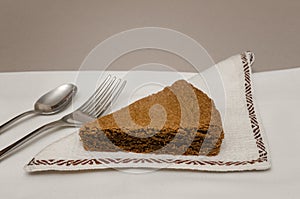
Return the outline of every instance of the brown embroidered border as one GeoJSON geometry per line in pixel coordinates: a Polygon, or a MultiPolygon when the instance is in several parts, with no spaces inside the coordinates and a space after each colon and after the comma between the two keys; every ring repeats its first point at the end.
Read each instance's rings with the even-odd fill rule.
{"type": "MultiPolygon", "coordinates": [[[[267,162],[267,152],[261,135],[259,126],[254,107],[252,91],[251,80],[250,75],[251,75],[250,71],[250,67],[248,61],[246,52],[240,55],[242,60],[244,70],[245,80],[245,90],[247,107],[251,124],[252,130],[253,128],[254,137],[256,140],[256,144],[258,148],[259,156],[261,158],[265,158],[267,162]]],[[[249,57],[250,63],[252,59],[253,61],[253,54],[249,52],[250,59],[249,57]]]]}
{"type": "Polygon", "coordinates": [[[53,159],[45,160],[38,160],[33,158],[29,163],[28,166],[33,165],[46,165],[67,166],[88,165],[97,165],[114,163],[115,164],[137,163],[150,163],[148,164],[155,163],[177,164],[198,165],[208,165],[229,166],[235,166],[251,164],[267,161],[266,160],[265,158],[259,158],[254,160],[244,161],[231,161],[227,162],[221,161],[207,161],[189,160],[169,159],[139,158],[114,158],[116,159],[109,158],[89,159],[67,160],[62,160],[64,159],[58,160],[53,159]]]}
{"type": "Polygon", "coordinates": [[[190,160],[168,159],[142,158],[109,158],[89,159],[67,160],[62,159],[58,160],[52,159],[44,160],[40,160],[33,158],[28,164],[28,166],[37,165],[47,165],[66,166],[89,165],[93,165],[108,164],[112,163],[116,164],[137,163],[161,163],[174,164],[199,165],[207,165],[230,166],[235,166],[251,164],[259,163],[264,162],[268,160],[266,148],[263,141],[260,131],[260,129],[254,108],[250,74],[250,68],[249,63],[251,63],[254,58],[252,53],[241,53],[241,57],[244,70],[245,82],[245,93],[248,112],[251,125],[258,150],[259,156],[257,159],[246,161],[212,161],[190,160]],[[247,54],[250,56],[248,61],[247,54]]]}

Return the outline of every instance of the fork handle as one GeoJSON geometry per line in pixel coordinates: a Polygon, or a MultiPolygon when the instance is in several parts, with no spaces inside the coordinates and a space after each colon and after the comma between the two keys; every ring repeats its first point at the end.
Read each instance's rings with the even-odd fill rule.
{"type": "Polygon", "coordinates": [[[18,115],[14,117],[8,121],[1,125],[0,126],[0,133],[4,131],[3,130],[8,127],[12,124],[24,117],[31,114],[33,114],[36,112],[33,110],[29,110],[31,111],[27,111],[18,115]]]}
{"type": "Polygon", "coordinates": [[[52,128],[57,127],[65,126],[68,125],[64,122],[60,120],[56,120],[58,121],[51,122],[44,125],[40,127],[23,137],[5,148],[0,151],[0,160],[7,156],[13,152],[21,146],[30,140],[38,135],[42,132],[52,128]]]}

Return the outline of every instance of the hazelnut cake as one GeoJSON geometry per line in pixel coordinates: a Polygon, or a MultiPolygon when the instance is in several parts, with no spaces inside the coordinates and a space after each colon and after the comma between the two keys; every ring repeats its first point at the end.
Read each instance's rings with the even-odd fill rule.
{"type": "Polygon", "coordinates": [[[203,92],[184,80],[179,80],[171,85],[156,93],[138,100],[123,108],[110,114],[99,118],[92,122],[86,124],[80,128],[79,133],[84,149],[90,151],[116,152],[121,151],[139,153],[170,154],[173,155],[200,155],[213,156],[219,153],[224,135],[220,113],[216,108],[214,102],[203,92]]]}

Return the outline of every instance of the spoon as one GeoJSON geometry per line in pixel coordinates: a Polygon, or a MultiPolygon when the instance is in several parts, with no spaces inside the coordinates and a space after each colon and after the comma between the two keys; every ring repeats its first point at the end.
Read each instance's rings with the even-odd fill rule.
{"type": "Polygon", "coordinates": [[[0,132],[3,132],[3,130],[12,124],[24,117],[31,114],[42,115],[48,115],[55,114],[63,110],[69,105],[77,91],[77,87],[75,85],[71,84],[64,84],[48,92],[38,99],[34,105],[34,109],[32,110],[27,111],[18,115],[6,122],[0,126],[0,132]]]}

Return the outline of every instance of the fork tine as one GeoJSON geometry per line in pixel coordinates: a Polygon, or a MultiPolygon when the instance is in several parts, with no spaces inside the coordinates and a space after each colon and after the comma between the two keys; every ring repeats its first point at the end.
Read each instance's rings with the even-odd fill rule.
{"type": "Polygon", "coordinates": [[[84,104],[77,109],[78,110],[85,111],[91,103],[92,102],[94,101],[95,97],[99,95],[102,91],[103,93],[103,88],[112,81],[111,79],[111,75],[108,75],[106,78],[100,85],[97,89],[87,100],[84,104]]]}
{"type": "MultiPolygon", "coordinates": [[[[127,81],[123,81],[115,76],[111,77],[110,74],[99,87],[85,103],[80,107],[76,110],[83,114],[90,117],[97,118],[104,113],[104,112],[108,107],[119,95],[125,86],[126,82],[127,81]]],[[[82,122],[80,118],[79,121],[81,121],[82,122]]],[[[83,119],[84,121],[87,119],[83,119]]]]}
{"type": "Polygon", "coordinates": [[[98,107],[95,114],[96,115],[96,119],[97,118],[102,115],[104,111],[106,111],[108,106],[110,105],[117,99],[121,92],[124,88],[126,84],[126,81],[123,81],[123,83],[121,85],[114,94],[112,97],[112,94],[110,100],[107,100],[106,103],[104,103],[102,107],[98,107]]]}
{"type": "Polygon", "coordinates": [[[118,79],[114,86],[111,87],[111,88],[106,94],[100,102],[100,100],[95,104],[94,108],[91,113],[92,115],[97,116],[97,112],[99,112],[99,110],[105,106],[111,99],[111,97],[114,93],[116,89],[117,89],[121,82],[121,79],[118,79]]]}
{"type": "Polygon", "coordinates": [[[103,90],[102,88],[102,91],[100,95],[94,97],[94,99],[90,102],[92,103],[89,103],[85,110],[82,110],[82,111],[87,113],[87,114],[91,115],[92,112],[95,108],[97,104],[102,103],[103,99],[105,99],[107,95],[115,83],[116,79],[116,77],[113,77],[113,78],[109,83],[103,90]]]}

